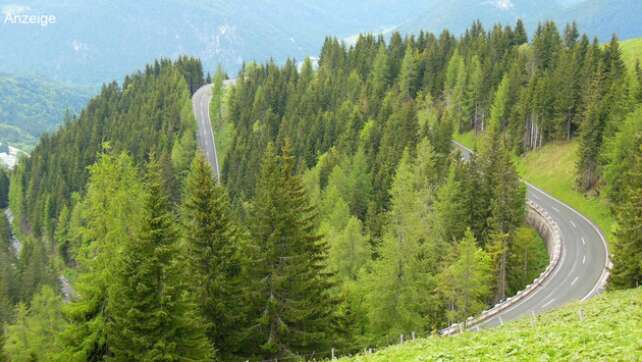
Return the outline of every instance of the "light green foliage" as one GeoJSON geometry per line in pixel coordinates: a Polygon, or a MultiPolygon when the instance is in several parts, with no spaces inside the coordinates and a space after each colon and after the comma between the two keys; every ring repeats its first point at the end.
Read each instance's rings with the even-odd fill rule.
{"type": "MultiPolygon", "coordinates": [[[[369,258],[369,250],[366,239],[362,232],[362,225],[358,218],[351,216],[348,206],[340,194],[331,176],[320,206],[321,220],[320,232],[323,236],[328,247],[328,265],[331,271],[335,272],[338,280],[343,282],[356,280],[361,268],[369,258]]],[[[337,165],[333,174],[340,169],[337,165]]]]}
{"type": "Polygon", "coordinates": [[[490,292],[491,272],[491,258],[484,250],[478,247],[475,238],[469,228],[464,236],[453,248],[448,258],[452,263],[441,272],[438,277],[438,289],[445,299],[448,311],[447,316],[450,322],[460,321],[478,313],[485,308],[485,301],[490,292]]]}
{"type": "Polygon", "coordinates": [[[131,158],[125,154],[117,155],[106,153],[100,156],[98,162],[91,167],[87,193],[80,207],[82,222],[74,232],[81,236],[83,244],[77,256],[80,274],[74,287],[80,298],[64,307],[64,312],[70,323],[61,336],[62,351],[59,355],[60,359],[83,360],[103,357],[106,352],[107,335],[105,322],[108,318],[105,314],[105,307],[108,301],[107,291],[114,278],[112,267],[124,244],[134,235],[138,235],[142,219],[145,192],[137,170],[131,158]]]}
{"type": "Polygon", "coordinates": [[[463,188],[457,177],[454,163],[450,169],[445,183],[438,189],[434,206],[434,212],[432,216],[432,225],[435,239],[439,241],[443,247],[446,245],[460,239],[463,235],[468,223],[467,220],[468,216],[465,203],[465,197],[463,188]]]}
{"type": "Polygon", "coordinates": [[[4,351],[11,361],[49,361],[51,354],[58,352],[61,348],[56,342],[56,337],[65,328],[66,323],[61,310],[62,306],[62,299],[51,287],[45,287],[33,297],[30,308],[21,303],[17,308],[15,323],[7,324],[4,351]]]}
{"type": "Polygon", "coordinates": [[[177,232],[175,227],[176,219],[172,212],[168,194],[167,185],[163,183],[160,167],[157,161],[151,160],[147,167],[143,214],[139,230],[127,239],[122,241],[122,250],[116,257],[109,269],[114,276],[108,288],[107,311],[109,316],[106,326],[108,347],[112,358],[117,361],[178,361],[182,360],[199,361],[208,361],[212,359],[213,350],[205,335],[205,324],[198,314],[194,296],[187,293],[183,279],[187,274],[181,274],[182,266],[178,264],[177,232]]]}
{"type": "Polygon", "coordinates": [[[426,199],[425,193],[430,191],[424,188],[418,189],[419,184],[415,170],[415,163],[410,157],[408,152],[404,152],[395,176],[391,191],[392,206],[389,213],[382,244],[378,251],[381,257],[372,264],[372,272],[365,281],[367,290],[366,300],[369,306],[368,316],[374,340],[381,342],[412,331],[427,331],[435,322],[434,313],[431,309],[435,307],[434,278],[430,271],[435,265],[431,265],[430,254],[425,251],[432,249],[426,213],[422,204],[426,199]]]}
{"type": "Polygon", "coordinates": [[[584,302],[577,302],[554,311],[543,314],[536,318],[534,327],[529,316],[490,330],[478,332],[470,332],[453,337],[444,337],[436,336],[388,348],[371,355],[360,355],[339,361],[369,362],[450,360],[454,361],[473,360],[552,360],[638,360],[640,352],[639,337],[642,333],[642,317],[639,312],[642,307],[642,288],[632,290],[607,293],[584,302]]]}
{"type": "Polygon", "coordinates": [[[527,226],[521,226],[515,230],[513,238],[512,246],[507,263],[507,277],[508,281],[507,290],[507,295],[513,295],[517,292],[523,289],[529,284],[545,269],[549,262],[549,257],[544,240],[538,235],[534,229],[527,226]]]}
{"type": "Polygon", "coordinates": [[[490,118],[488,122],[488,127],[494,129],[494,132],[500,132],[504,127],[506,122],[507,110],[507,101],[510,83],[510,80],[508,76],[504,76],[498,88],[494,98],[493,103],[490,109],[490,118]]]}

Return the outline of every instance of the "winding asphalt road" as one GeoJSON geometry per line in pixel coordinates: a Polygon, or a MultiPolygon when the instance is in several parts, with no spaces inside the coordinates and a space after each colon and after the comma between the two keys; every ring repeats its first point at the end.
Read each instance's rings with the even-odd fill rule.
{"type": "MultiPolygon", "coordinates": [[[[507,321],[531,314],[538,314],[549,309],[554,308],[575,300],[585,300],[600,292],[604,284],[607,273],[608,253],[605,238],[596,226],[575,210],[532,185],[527,184],[527,198],[543,208],[559,226],[562,245],[562,256],[557,267],[543,284],[529,295],[492,317],[472,328],[486,328],[502,324],[507,321]]],[[[200,147],[206,155],[217,177],[220,177],[216,148],[209,113],[209,105],[212,94],[210,85],[205,85],[193,95],[193,109],[198,125],[198,138],[200,147]]],[[[473,152],[460,144],[456,144],[463,152],[466,158],[473,152]]],[[[227,81],[227,85],[234,81],[227,81]]]]}
{"type": "Polygon", "coordinates": [[[211,166],[214,174],[218,181],[220,182],[220,169],[218,161],[217,151],[211,123],[209,107],[212,96],[212,88],[211,84],[206,84],[197,90],[197,92],[192,96],[193,112],[198,125],[197,136],[199,145],[211,166]]]}
{"type": "MultiPolygon", "coordinates": [[[[569,302],[577,300],[585,300],[600,292],[604,284],[607,270],[608,254],[605,238],[598,228],[580,213],[531,184],[526,183],[527,187],[527,198],[544,209],[559,226],[562,245],[561,259],[557,267],[546,281],[529,295],[493,317],[486,320],[473,328],[486,328],[502,324],[507,321],[531,314],[538,314],[549,309],[561,306],[569,302]]],[[[459,143],[455,143],[462,151],[465,157],[470,157],[472,151],[459,143]]]]}

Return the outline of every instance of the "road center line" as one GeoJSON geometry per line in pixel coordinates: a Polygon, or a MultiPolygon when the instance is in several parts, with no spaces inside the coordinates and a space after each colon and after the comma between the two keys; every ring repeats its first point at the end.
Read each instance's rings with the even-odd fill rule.
{"type": "Polygon", "coordinates": [[[581,240],[583,245],[587,245],[586,244],[584,237],[582,237],[581,240]]]}
{"type": "Polygon", "coordinates": [[[571,282],[571,286],[572,286],[576,283],[579,278],[580,277],[575,277],[575,279],[571,282]]]}
{"type": "Polygon", "coordinates": [[[561,211],[557,208],[558,207],[553,206],[552,205],[552,209],[558,213],[561,211]]]}
{"type": "Polygon", "coordinates": [[[585,264],[586,260],[586,256],[583,256],[582,264],[585,264]]]}
{"type": "Polygon", "coordinates": [[[577,228],[576,224],[572,221],[569,221],[572,227],[577,228]]]}

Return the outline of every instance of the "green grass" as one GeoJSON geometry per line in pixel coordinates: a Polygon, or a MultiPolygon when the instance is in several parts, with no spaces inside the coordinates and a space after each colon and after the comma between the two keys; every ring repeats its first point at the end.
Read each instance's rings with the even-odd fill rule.
{"type": "Polygon", "coordinates": [[[639,361],[642,355],[642,288],[631,290],[606,293],[585,302],[577,302],[539,316],[533,321],[530,317],[508,323],[501,327],[479,332],[468,332],[458,336],[450,337],[435,336],[387,348],[375,353],[342,359],[345,362],[422,361],[561,361],[574,360],[585,361],[639,361]]]}
{"type": "Polygon", "coordinates": [[[642,38],[634,38],[636,39],[631,39],[621,42],[623,60],[629,69],[634,69],[637,60],[641,60],[639,61],[642,62],[642,38]]]}
{"type": "Polygon", "coordinates": [[[603,198],[586,196],[575,189],[575,178],[578,143],[574,142],[556,143],[548,144],[538,151],[528,153],[525,157],[517,158],[516,163],[517,170],[523,179],[547,192],[575,209],[599,226],[608,240],[613,240],[612,228],[614,221],[606,202],[603,198]]]}
{"type": "Polygon", "coordinates": [[[457,132],[453,135],[453,139],[458,142],[467,147],[471,149],[474,149],[476,142],[476,137],[472,130],[468,132],[462,134],[457,132]]]}

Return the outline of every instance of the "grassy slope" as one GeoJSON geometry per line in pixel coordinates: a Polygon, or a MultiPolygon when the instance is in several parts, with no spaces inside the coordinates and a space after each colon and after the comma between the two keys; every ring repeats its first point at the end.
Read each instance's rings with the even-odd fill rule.
{"type": "Polygon", "coordinates": [[[617,360],[628,361],[639,360],[642,352],[642,288],[631,290],[606,293],[583,303],[578,302],[538,316],[534,322],[528,317],[505,325],[499,328],[478,332],[469,332],[453,337],[442,337],[436,336],[407,343],[401,346],[394,346],[370,355],[361,355],[344,361],[364,362],[391,361],[452,361],[475,360],[528,360],[556,361],[567,360],[617,360]],[[582,313],[583,320],[579,320],[582,313]]]}
{"type": "MultiPolygon", "coordinates": [[[[536,186],[574,208],[599,226],[608,240],[613,240],[612,228],[614,220],[604,199],[599,197],[587,197],[575,189],[575,166],[577,158],[577,141],[549,144],[536,152],[532,152],[521,158],[516,158],[516,168],[523,179],[536,186]]],[[[470,132],[462,135],[455,135],[455,139],[468,147],[474,148],[475,140],[474,135],[470,132]]]]}
{"type": "Polygon", "coordinates": [[[623,59],[630,70],[635,68],[636,60],[640,60],[642,63],[642,38],[634,38],[636,39],[631,39],[621,42],[623,59]]]}

